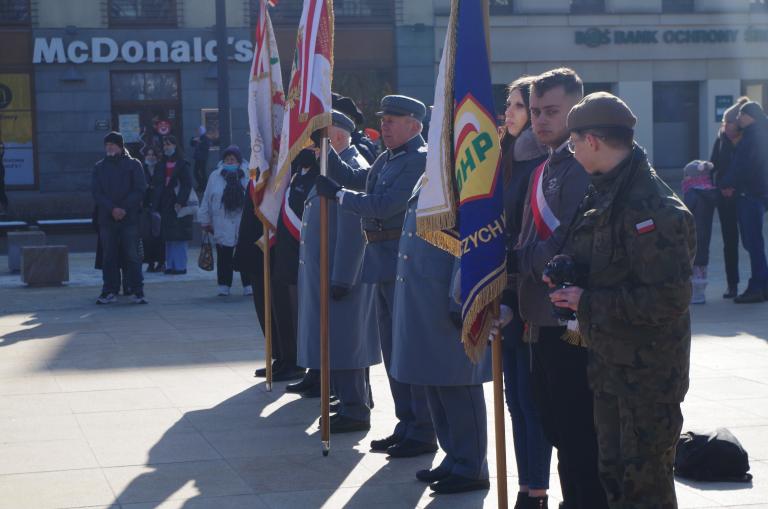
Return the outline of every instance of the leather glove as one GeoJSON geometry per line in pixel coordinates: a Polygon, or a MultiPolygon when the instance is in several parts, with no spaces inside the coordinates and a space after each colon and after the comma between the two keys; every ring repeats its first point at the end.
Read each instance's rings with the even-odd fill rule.
{"type": "Polygon", "coordinates": [[[332,200],[336,200],[336,194],[343,188],[338,183],[327,177],[321,175],[317,177],[315,184],[318,195],[325,197],[332,200]]]}
{"type": "Polygon", "coordinates": [[[338,301],[342,299],[350,293],[350,289],[346,287],[338,285],[331,285],[331,296],[333,300],[338,301]]]}
{"type": "Polygon", "coordinates": [[[463,326],[463,323],[462,318],[460,313],[456,311],[452,311],[448,314],[452,322],[457,329],[461,330],[463,326]]]}

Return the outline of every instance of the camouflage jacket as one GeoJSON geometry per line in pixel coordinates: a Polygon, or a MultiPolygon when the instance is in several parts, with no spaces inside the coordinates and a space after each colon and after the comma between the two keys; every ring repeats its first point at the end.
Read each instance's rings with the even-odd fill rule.
{"type": "Polygon", "coordinates": [[[583,276],[578,285],[584,288],[577,313],[581,335],[590,351],[588,374],[593,390],[646,401],[681,402],[688,388],[691,333],[689,307],[691,288],[692,261],[695,253],[695,230],[692,216],[680,200],[652,169],[643,150],[636,145],[631,155],[611,173],[592,177],[592,183],[571,227],[563,253],[573,256],[583,276]]]}

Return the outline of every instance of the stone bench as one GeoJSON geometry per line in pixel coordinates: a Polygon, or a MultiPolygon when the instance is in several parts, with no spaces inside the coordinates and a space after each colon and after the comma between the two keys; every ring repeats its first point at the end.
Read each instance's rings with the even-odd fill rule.
{"type": "Polygon", "coordinates": [[[67,246],[57,245],[50,246],[24,246],[21,251],[21,280],[29,286],[50,286],[59,285],[69,280],[68,251],[67,246]]]}
{"type": "Polygon", "coordinates": [[[46,242],[46,236],[44,232],[37,230],[25,230],[23,231],[10,231],[7,233],[8,253],[8,267],[11,272],[19,272],[21,265],[21,249],[26,246],[43,246],[46,242]]]}

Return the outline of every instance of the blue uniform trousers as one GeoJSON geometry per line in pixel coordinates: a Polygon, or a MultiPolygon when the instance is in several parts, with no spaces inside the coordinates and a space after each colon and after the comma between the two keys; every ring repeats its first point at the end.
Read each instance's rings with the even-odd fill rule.
{"type": "Polygon", "coordinates": [[[331,370],[331,383],[333,391],[339,400],[341,405],[339,415],[352,419],[366,422],[370,421],[370,412],[369,389],[366,374],[366,368],[361,368],[357,369],[331,370]]]}
{"type": "Polygon", "coordinates": [[[487,433],[486,410],[482,385],[467,385],[465,386],[425,386],[429,409],[440,446],[446,452],[446,457],[438,468],[460,476],[472,479],[489,479],[487,459],[487,433]]]}
{"type": "Polygon", "coordinates": [[[390,371],[392,348],[392,318],[395,286],[395,282],[381,282],[376,284],[376,312],[383,358],[395,407],[395,413],[398,420],[394,434],[402,439],[410,439],[431,444],[436,442],[435,432],[427,405],[424,387],[401,383],[391,376],[390,371]]]}

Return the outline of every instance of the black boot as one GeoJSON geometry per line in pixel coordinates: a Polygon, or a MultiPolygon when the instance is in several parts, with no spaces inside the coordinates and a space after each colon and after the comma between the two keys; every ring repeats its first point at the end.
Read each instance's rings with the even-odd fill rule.
{"type": "Polygon", "coordinates": [[[319,388],[319,370],[308,370],[303,378],[300,382],[292,384],[287,385],[285,390],[289,393],[301,393],[306,391],[317,385],[319,388]]]}
{"type": "Polygon", "coordinates": [[[548,499],[547,495],[542,497],[527,497],[528,501],[527,499],[526,503],[528,505],[522,506],[526,509],[548,509],[548,499]]]}
{"type": "Polygon", "coordinates": [[[738,294],[737,285],[728,285],[728,287],[726,291],[723,295],[724,300],[725,299],[734,299],[738,294]]]}
{"type": "Polygon", "coordinates": [[[765,301],[765,291],[762,284],[759,284],[751,280],[745,292],[735,298],[734,302],[738,304],[749,303],[760,303],[765,301]]]}
{"type": "Polygon", "coordinates": [[[490,486],[489,480],[485,479],[473,479],[452,474],[447,477],[430,485],[430,487],[436,494],[450,494],[461,493],[480,490],[488,490],[490,486]]]}

